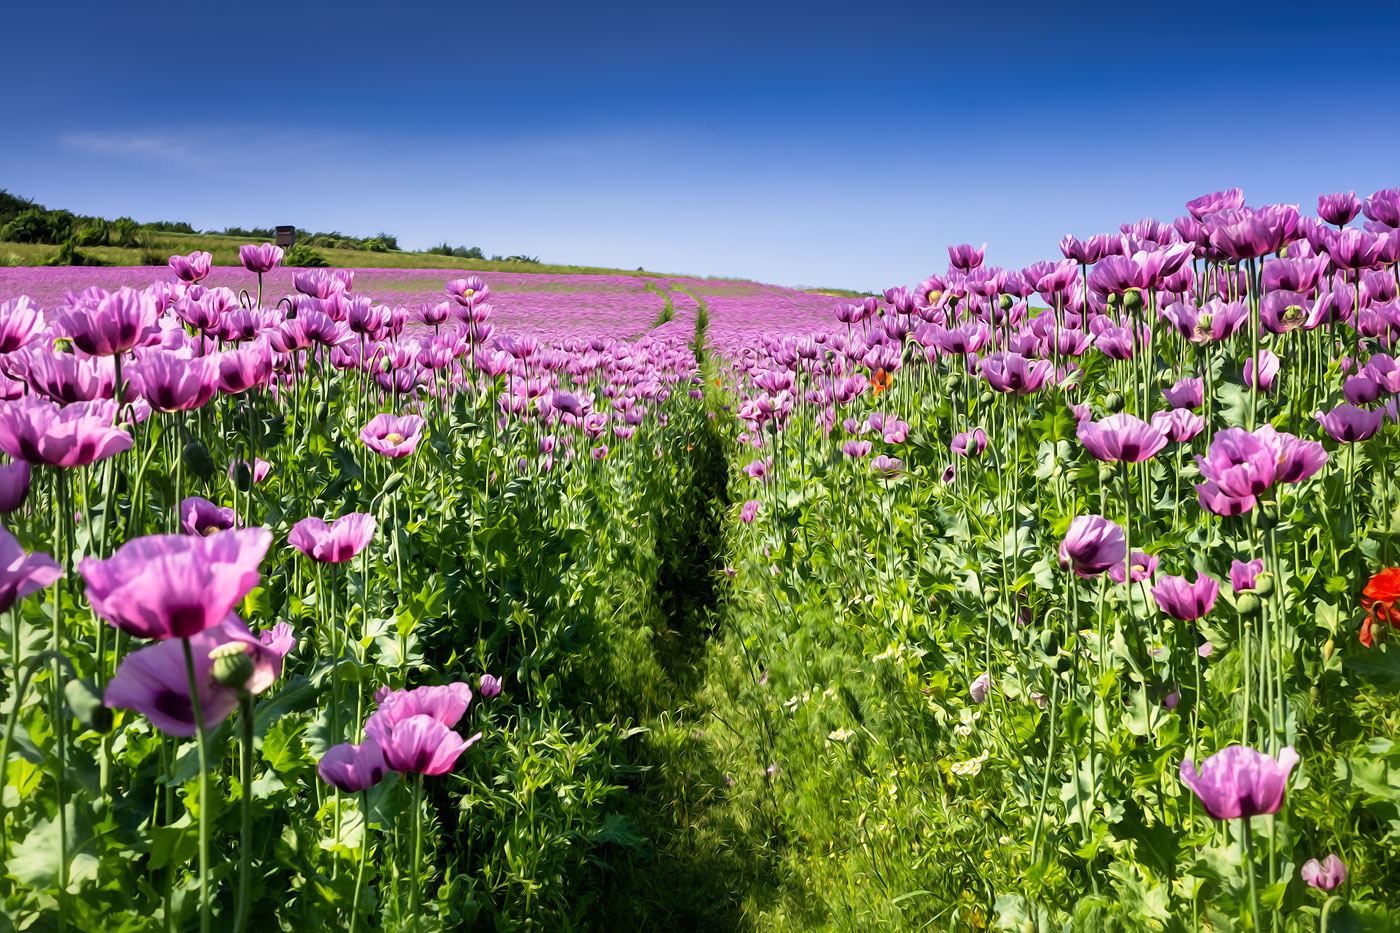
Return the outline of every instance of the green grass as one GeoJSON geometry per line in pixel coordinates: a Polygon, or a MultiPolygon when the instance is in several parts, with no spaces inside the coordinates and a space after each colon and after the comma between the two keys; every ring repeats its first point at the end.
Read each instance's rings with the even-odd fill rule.
{"type": "MultiPolygon", "coordinates": [[[[316,251],[325,257],[331,267],[429,269],[459,269],[464,271],[565,274],[622,275],[665,278],[668,274],[643,270],[524,262],[516,260],[478,260],[410,251],[392,251],[380,252],[316,247],[316,251]]],[[[216,266],[238,265],[238,246],[252,241],[247,238],[207,234],[158,233],[154,235],[153,251],[163,256],[203,250],[211,253],[216,266]]],[[[59,251],[56,245],[0,242],[0,264],[19,266],[41,266],[59,251]]],[[[82,252],[116,266],[142,266],[143,249],[110,246],[80,247],[82,252]]]]}

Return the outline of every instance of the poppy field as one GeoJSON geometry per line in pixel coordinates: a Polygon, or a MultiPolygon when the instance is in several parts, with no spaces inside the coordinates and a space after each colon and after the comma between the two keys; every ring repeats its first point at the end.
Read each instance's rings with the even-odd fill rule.
{"type": "Polygon", "coordinates": [[[171,257],[168,269],[0,270],[0,625],[5,669],[0,924],[19,930],[811,930],[1380,930],[1400,928],[1400,750],[1392,740],[1400,710],[1400,361],[1400,189],[1251,208],[1237,188],[1193,199],[1173,223],[1144,219],[1083,240],[1067,235],[1053,257],[1017,270],[992,265],[985,247],[950,246],[947,271],[861,300],[708,278],[283,268],[276,246],[248,244],[237,267],[212,267],[207,253],[171,257]]]}

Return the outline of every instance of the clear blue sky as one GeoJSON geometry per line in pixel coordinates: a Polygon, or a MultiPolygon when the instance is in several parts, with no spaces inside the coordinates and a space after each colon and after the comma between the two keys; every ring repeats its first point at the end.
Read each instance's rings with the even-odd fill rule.
{"type": "Polygon", "coordinates": [[[1400,2],[1252,3],[938,3],[451,3],[106,3],[15,3],[4,13],[7,90],[0,100],[0,187],[82,213],[187,220],[199,227],[288,224],[365,235],[385,229],[410,248],[446,241],[557,261],[864,288],[910,283],[945,267],[947,242],[990,242],[989,261],[1013,266],[1055,254],[1061,234],[1089,235],[1147,215],[1173,219],[1190,196],[1239,184],[1253,203],[1284,200],[1311,206],[1318,192],[1400,186],[1400,2]]]}

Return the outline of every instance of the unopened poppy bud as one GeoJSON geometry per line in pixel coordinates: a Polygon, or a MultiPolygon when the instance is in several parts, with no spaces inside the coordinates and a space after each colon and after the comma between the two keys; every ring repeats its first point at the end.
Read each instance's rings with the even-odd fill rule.
{"type": "Polygon", "coordinates": [[[1101,483],[1107,482],[1112,479],[1114,472],[1113,466],[1108,463],[1101,463],[1098,468],[1098,478],[1101,483]]]}
{"type": "Polygon", "coordinates": [[[186,467],[191,473],[206,482],[212,479],[215,474],[217,468],[207,447],[201,441],[192,441],[183,449],[183,460],[186,467]]]}
{"type": "Polygon", "coordinates": [[[987,391],[983,391],[979,396],[979,404],[986,405],[991,405],[995,397],[993,393],[989,390],[987,391]]]}
{"type": "Polygon", "coordinates": [[[73,340],[69,337],[61,337],[55,338],[53,342],[53,352],[63,354],[73,354],[73,340]]]}
{"type": "Polygon", "coordinates": [[[1104,399],[1105,408],[1109,411],[1117,414],[1123,410],[1125,403],[1124,398],[1121,393],[1115,392],[1111,392],[1106,395],[1104,399]]]}
{"type": "Polygon", "coordinates": [[[254,673],[254,664],[243,643],[237,642],[229,642],[210,651],[209,656],[214,662],[213,669],[213,676],[216,682],[225,687],[236,689],[243,688],[254,673]]]}
{"type": "Polygon", "coordinates": [[[1259,597],[1264,598],[1269,596],[1274,592],[1275,584],[1273,573],[1263,572],[1256,576],[1255,582],[1254,591],[1259,597]]]}
{"type": "Polygon", "coordinates": [[[1112,293],[1107,295],[1106,303],[1111,308],[1116,307],[1119,303],[1119,295],[1112,293]]]}
{"type": "Polygon", "coordinates": [[[1245,591],[1237,596],[1236,601],[1236,607],[1239,613],[1244,616],[1250,616],[1258,613],[1262,605],[1260,598],[1254,591],[1245,591]]]}
{"type": "Polygon", "coordinates": [[[1255,511],[1257,526],[1264,530],[1268,530],[1276,526],[1279,520],[1279,511],[1276,503],[1261,503],[1260,508],[1255,511]]]}
{"type": "Polygon", "coordinates": [[[329,407],[327,402],[323,401],[317,405],[315,412],[315,420],[318,422],[325,422],[329,415],[329,407]]]}
{"type": "Polygon", "coordinates": [[[1040,650],[1048,657],[1053,657],[1058,653],[1059,645],[1059,639],[1055,632],[1048,630],[1041,634],[1040,643],[1040,650]]]}
{"type": "Polygon", "coordinates": [[[1014,303],[1014,299],[1009,295],[1002,295],[999,300],[999,306],[1001,310],[1006,311],[1010,310],[1014,303]]]}
{"type": "Polygon", "coordinates": [[[401,472],[395,472],[386,479],[382,488],[382,494],[386,496],[391,494],[401,487],[405,480],[405,475],[401,472]]]}

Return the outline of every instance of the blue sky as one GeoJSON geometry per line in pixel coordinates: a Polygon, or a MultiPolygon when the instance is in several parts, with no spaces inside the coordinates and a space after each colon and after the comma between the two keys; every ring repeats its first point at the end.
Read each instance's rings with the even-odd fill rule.
{"type": "Polygon", "coordinates": [[[1012,266],[1053,255],[1064,232],[1084,236],[1148,215],[1173,219],[1185,200],[1217,187],[1243,186],[1251,203],[1298,202],[1311,209],[1319,192],[1400,186],[1400,4],[1392,0],[1319,4],[1115,3],[760,3],[266,3],[24,3],[7,12],[6,70],[27,77],[0,100],[0,187],[76,212],[187,220],[199,227],[288,224],[367,235],[384,229],[415,249],[443,241],[551,261],[748,277],[770,282],[867,288],[910,283],[946,266],[946,243],[989,241],[989,261],[1012,266]]]}

